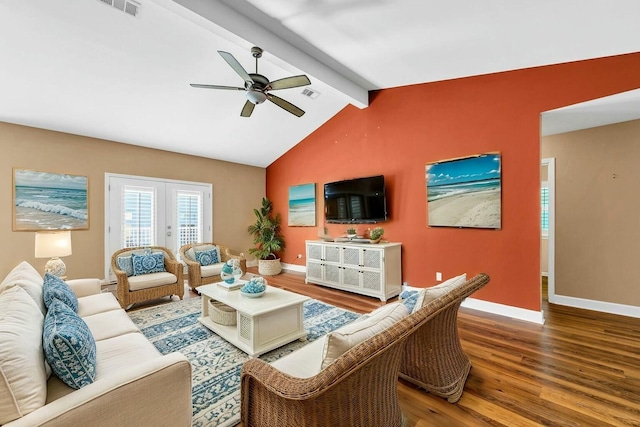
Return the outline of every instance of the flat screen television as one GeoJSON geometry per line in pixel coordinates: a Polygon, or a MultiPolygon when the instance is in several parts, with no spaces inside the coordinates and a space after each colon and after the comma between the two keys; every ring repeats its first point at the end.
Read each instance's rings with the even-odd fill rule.
{"type": "Polygon", "coordinates": [[[325,222],[330,223],[374,223],[387,220],[388,216],[386,203],[385,182],[383,175],[325,183],[324,188],[325,222]]]}

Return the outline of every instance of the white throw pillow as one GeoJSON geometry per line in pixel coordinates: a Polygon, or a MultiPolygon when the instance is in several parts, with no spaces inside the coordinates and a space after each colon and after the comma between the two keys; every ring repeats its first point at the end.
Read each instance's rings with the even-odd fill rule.
{"type": "Polygon", "coordinates": [[[423,297],[421,302],[419,301],[416,307],[421,307],[447,293],[453,289],[466,281],[466,273],[449,279],[436,286],[424,289],[423,297]]]}
{"type": "Polygon", "coordinates": [[[408,291],[409,292],[418,292],[417,300],[411,313],[414,313],[428,303],[451,290],[454,287],[466,281],[466,273],[449,279],[435,286],[426,288],[414,287],[407,285],[402,285],[402,292],[408,291]]]}
{"type": "Polygon", "coordinates": [[[0,293],[1,293],[10,288],[17,286],[22,288],[31,296],[42,313],[45,314],[46,310],[43,299],[43,278],[30,264],[25,261],[23,261],[9,272],[0,285],[0,293]]]}
{"type": "Polygon", "coordinates": [[[405,305],[401,303],[397,302],[383,306],[370,313],[369,317],[361,321],[351,323],[329,334],[325,342],[323,361],[321,368],[324,369],[332,363],[339,357],[348,350],[389,327],[409,314],[405,305]]]}
{"type": "Polygon", "coordinates": [[[26,261],[23,261],[15,267],[10,271],[2,282],[2,286],[3,285],[15,279],[28,279],[34,281],[42,281],[43,279],[36,269],[26,261]]]}
{"type": "Polygon", "coordinates": [[[10,422],[44,406],[47,392],[47,378],[42,343],[43,323],[45,318],[29,294],[21,287],[16,286],[6,290],[0,294],[0,425],[10,422]]]}

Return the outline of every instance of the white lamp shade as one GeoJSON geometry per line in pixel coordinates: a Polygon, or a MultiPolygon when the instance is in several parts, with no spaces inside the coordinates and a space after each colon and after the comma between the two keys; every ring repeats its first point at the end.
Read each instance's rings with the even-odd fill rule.
{"type": "Polygon", "coordinates": [[[64,257],[72,254],[71,237],[71,231],[61,231],[59,232],[36,232],[35,239],[35,257],[39,258],[64,257]]]}

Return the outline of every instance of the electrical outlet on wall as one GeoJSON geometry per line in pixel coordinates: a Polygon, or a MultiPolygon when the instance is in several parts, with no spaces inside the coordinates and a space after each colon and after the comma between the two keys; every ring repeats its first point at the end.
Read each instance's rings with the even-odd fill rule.
{"type": "Polygon", "coordinates": [[[440,272],[436,272],[436,281],[442,281],[442,273],[440,272]]]}

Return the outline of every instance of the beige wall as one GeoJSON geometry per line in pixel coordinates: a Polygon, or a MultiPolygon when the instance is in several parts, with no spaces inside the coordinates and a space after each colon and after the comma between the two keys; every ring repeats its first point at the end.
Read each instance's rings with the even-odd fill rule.
{"type": "Polygon", "coordinates": [[[213,187],[213,240],[245,253],[252,244],[252,240],[246,229],[253,221],[253,208],[258,207],[265,192],[265,169],[261,168],[156,150],[68,134],[9,124],[0,122],[0,169],[2,184],[0,188],[0,204],[5,214],[0,216],[0,278],[22,260],[28,261],[42,272],[47,259],[34,259],[34,232],[12,232],[12,190],[13,168],[89,176],[89,203],[90,229],[85,231],[72,231],[73,254],[65,259],[69,278],[104,276],[104,178],[105,172],[210,183],[213,187]]]}
{"type": "Polygon", "coordinates": [[[556,157],[556,227],[555,250],[555,292],[560,295],[636,306],[640,306],[640,289],[637,285],[640,269],[640,224],[639,216],[640,206],[639,189],[640,185],[640,120],[627,122],[542,138],[542,157],[556,157]]]}

